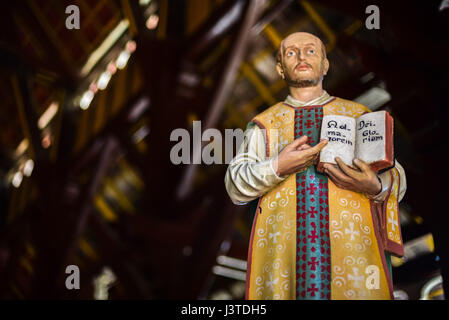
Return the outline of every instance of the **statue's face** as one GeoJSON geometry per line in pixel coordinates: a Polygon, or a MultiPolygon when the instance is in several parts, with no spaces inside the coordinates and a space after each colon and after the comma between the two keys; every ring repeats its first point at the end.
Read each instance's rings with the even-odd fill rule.
{"type": "Polygon", "coordinates": [[[281,65],[278,64],[277,68],[280,75],[286,80],[288,85],[294,87],[302,87],[315,86],[321,81],[323,76],[327,73],[329,64],[323,53],[322,43],[320,39],[311,34],[302,32],[298,32],[287,37],[283,42],[281,50],[281,65]]]}

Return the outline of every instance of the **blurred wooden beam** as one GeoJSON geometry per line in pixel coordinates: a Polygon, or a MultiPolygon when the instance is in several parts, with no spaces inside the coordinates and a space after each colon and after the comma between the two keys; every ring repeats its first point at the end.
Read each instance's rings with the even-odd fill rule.
{"type": "MultiPolygon", "coordinates": [[[[236,31],[236,39],[233,46],[226,66],[218,82],[220,84],[216,90],[212,99],[211,106],[206,116],[202,130],[206,130],[215,126],[233,87],[238,70],[243,60],[246,49],[250,42],[251,29],[257,21],[258,18],[261,13],[261,2],[256,0],[251,0],[246,3],[245,11],[239,27],[236,31]]],[[[185,170],[182,179],[178,185],[176,195],[179,200],[185,199],[191,190],[197,169],[197,165],[193,164],[189,164],[185,170]]],[[[199,163],[201,156],[203,143],[193,145],[198,147],[192,150],[193,158],[193,163],[199,163]]]]}
{"type": "Polygon", "coordinates": [[[30,79],[27,75],[24,70],[20,70],[18,74],[12,76],[11,80],[15,98],[24,135],[29,140],[29,149],[30,157],[36,162],[48,156],[48,152],[42,147],[41,140],[41,134],[38,125],[38,117],[34,103],[32,91],[30,87],[30,79]]]}
{"type": "Polygon", "coordinates": [[[74,253],[76,248],[78,247],[79,240],[87,224],[89,214],[92,210],[95,195],[97,192],[101,183],[104,179],[112,163],[116,160],[117,142],[113,137],[107,137],[104,141],[103,147],[98,161],[93,170],[94,173],[80,200],[79,213],[74,216],[75,221],[73,221],[72,228],[67,238],[67,243],[63,246],[64,250],[60,254],[60,261],[62,269],[58,270],[60,272],[59,277],[54,278],[61,281],[55,282],[58,284],[64,283],[65,273],[64,274],[65,266],[69,264],[70,258],[74,253]]]}
{"type": "Polygon", "coordinates": [[[225,36],[234,27],[241,21],[246,9],[244,8],[248,6],[248,0],[236,0],[228,2],[210,15],[208,19],[187,39],[186,52],[184,58],[190,61],[194,61],[210,47],[225,36]]]}

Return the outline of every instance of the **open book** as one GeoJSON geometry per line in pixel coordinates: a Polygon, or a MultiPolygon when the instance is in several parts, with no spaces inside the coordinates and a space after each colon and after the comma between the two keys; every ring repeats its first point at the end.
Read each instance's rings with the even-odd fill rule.
{"type": "Polygon", "coordinates": [[[327,115],[323,117],[321,132],[321,139],[327,139],[328,143],[320,153],[320,159],[317,168],[319,172],[324,172],[323,163],[329,163],[336,164],[335,157],[340,157],[344,163],[354,168],[353,159],[357,158],[362,160],[369,164],[372,170],[376,172],[394,166],[393,139],[393,119],[387,111],[378,111],[364,114],[356,118],[337,115],[327,115]]]}

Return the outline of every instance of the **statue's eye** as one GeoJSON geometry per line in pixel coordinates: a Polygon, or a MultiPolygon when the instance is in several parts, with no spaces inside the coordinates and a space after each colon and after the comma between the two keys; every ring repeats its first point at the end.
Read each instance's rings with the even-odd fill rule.
{"type": "Polygon", "coordinates": [[[293,51],[288,51],[287,54],[288,57],[294,56],[295,52],[293,51]]]}
{"type": "Polygon", "coordinates": [[[313,49],[309,49],[308,52],[310,54],[315,54],[315,50],[313,49]]]}

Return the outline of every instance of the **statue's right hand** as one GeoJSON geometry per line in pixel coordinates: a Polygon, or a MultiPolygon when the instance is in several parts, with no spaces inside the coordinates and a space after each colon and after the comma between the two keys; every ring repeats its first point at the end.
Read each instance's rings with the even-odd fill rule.
{"type": "Polygon", "coordinates": [[[315,163],[321,150],[328,144],[328,140],[322,140],[317,144],[313,147],[307,144],[308,136],[303,136],[297,139],[296,139],[285,147],[274,160],[273,164],[275,169],[278,176],[284,176],[292,174],[302,170],[315,163]]]}

